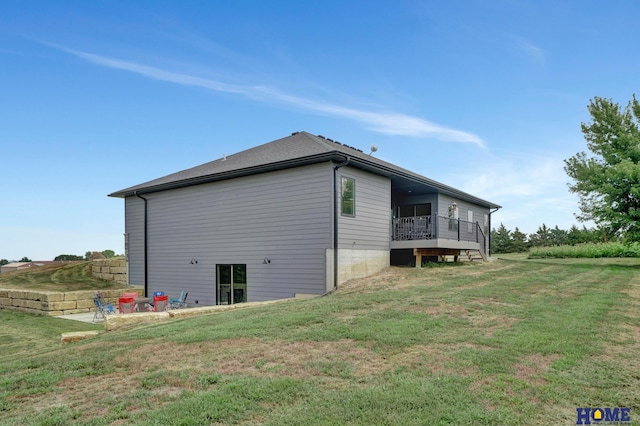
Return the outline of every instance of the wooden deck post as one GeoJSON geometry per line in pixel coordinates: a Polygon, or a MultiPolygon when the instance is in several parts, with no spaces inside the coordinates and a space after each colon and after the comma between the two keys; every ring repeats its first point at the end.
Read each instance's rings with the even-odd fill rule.
{"type": "Polygon", "coordinates": [[[416,259],[416,267],[421,267],[422,259],[423,256],[437,256],[442,262],[446,261],[446,256],[454,256],[454,262],[458,262],[460,254],[460,249],[436,248],[413,248],[413,254],[416,259]]]}
{"type": "Polygon", "coordinates": [[[414,248],[413,253],[415,257],[415,267],[417,268],[421,268],[422,260],[422,252],[418,249],[414,248]]]}

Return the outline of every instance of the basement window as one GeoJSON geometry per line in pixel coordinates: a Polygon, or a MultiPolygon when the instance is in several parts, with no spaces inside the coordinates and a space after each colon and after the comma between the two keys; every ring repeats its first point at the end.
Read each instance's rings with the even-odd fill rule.
{"type": "Polygon", "coordinates": [[[355,181],[353,178],[341,177],[341,212],[343,216],[355,217],[355,181]]]}

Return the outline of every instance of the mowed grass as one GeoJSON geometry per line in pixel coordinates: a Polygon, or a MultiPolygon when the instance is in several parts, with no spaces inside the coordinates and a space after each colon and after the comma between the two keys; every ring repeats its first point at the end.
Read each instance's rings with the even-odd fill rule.
{"type": "Polygon", "coordinates": [[[113,281],[104,280],[93,277],[91,270],[92,268],[92,261],[85,262],[72,262],[67,264],[43,266],[4,273],[0,274],[0,288],[58,291],[94,290],[116,288],[122,288],[123,284],[117,283],[113,281]]]}
{"type": "Polygon", "coordinates": [[[0,332],[13,338],[0,340],[0,424],[90,425],[157,424],[200,425],[220,424],[319,425],[353,424],[360,425],[489,424],[493,425],[576,424],[576,407],[631,407],[632,425],[640,422],[640,265],[637,259],[554,259],[550,261],[505,260],[454,267],[424,268],[391,268],[371,278],[350,282],[331,296],[214,314],[104,334],[97,338],[63,346],[59,345],[59,334],[75,323],[60,319],[30,317],[0,310],[0,332]],[[35,342],[29,354],[25,350],[18,333],[35,342]]]}

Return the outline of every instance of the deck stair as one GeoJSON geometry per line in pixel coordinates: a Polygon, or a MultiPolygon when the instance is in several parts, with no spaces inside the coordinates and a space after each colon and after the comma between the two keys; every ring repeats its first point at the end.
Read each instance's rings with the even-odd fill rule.
{"type": "Polygon", "coordinates": [[[481,261],[485,260],[482,254],[479,250],[463,250],[466,255],[469,261],[481,261]]]}

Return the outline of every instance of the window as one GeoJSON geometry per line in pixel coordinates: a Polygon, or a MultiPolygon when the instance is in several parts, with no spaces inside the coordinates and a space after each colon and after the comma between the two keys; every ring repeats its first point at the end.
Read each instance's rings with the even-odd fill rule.
{"type": "Polygon", "coordinates": [[[414,215],[414,206],[412,205],[402,205],[398,207],[398,217],[413,217],[414,215]]]}
{"type": "Polygon", "coordinates": [[[468,232],[471,233],[473,232],[473,212],[472,210],[468,210],[468,232]]]}
{"type": "Polygon", "coordinates": [[[398,208],[398,217],[403,217],[426,216],[431,216],[431,203],[427,203],[425,204],[420,204],[400,205],[398,208]]]}
{"type": "Polygon", "coordinates": [[[341,212],[343,216],[348,216],[355,217],[355,181],[353,178],[341,177],[341,186],[342,190],[341,195],[341,212]]]}
{"type": "Polygon", "coordinates": [[[449,230],[457,230],[458,228],[458,208],[456,203],[452,202],[449,206],[448,208],[449,226],[449,230]]]}
{"type": "Polygon", "coordinates": [[[431,214],[431,203],[426,203],[428,204],[417,204],[415,207],[415,216],[430,216],[431,214]]]}

